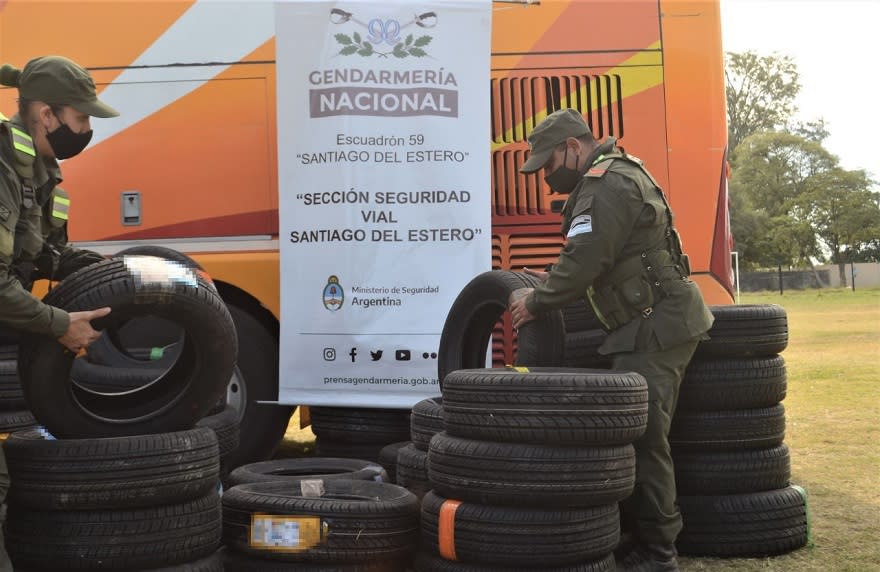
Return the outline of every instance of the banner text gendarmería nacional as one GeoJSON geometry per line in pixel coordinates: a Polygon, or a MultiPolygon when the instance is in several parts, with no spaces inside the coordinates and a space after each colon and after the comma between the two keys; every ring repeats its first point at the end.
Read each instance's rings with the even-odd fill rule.
{"type": "Polygon", "coordinates": [[[436,364],[440,334],[451,303],[469,280],[491,267],[489,104],[491,1],[452,1],[416,2],[403,0],[379,2],[280,2],[276,9],[276,35],[281,286],[280,402],[294,404],[407,408],[427,396],[440,395],[436,364]]]}

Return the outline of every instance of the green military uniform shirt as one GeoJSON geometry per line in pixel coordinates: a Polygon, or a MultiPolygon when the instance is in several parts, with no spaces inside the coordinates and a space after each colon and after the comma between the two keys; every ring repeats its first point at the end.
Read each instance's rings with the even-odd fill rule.
{"type": "Polygon", "coordinates": [[[661,290],[663,296],[644,313],[639,313],[611,331],[599,352],[606,354],[637,351],[652,351],[673,347],[688,340],[704,338],[713,319],[696,284],[689,280],[673,257],[664,257],[665,262],[652,269],[651,280],[654,284],[645,284],[643,254],[668,250],[669,212],[659,187],[635,160],[628,160],[614,148],[614,140],[601,144],[588,158],[586,164],[591,166],[564,204],[562,230],[567,242],[546,281],[535,288],[526,305],[532,314],[560,308],[591,293],[600,285],[608,286],[609,278],[619,279],[624,266],[637,267],[620,283],[609,286],[622,299],[638,307],[639,297],[655,296],[661,290]]]}
{"type": "Polygon", "coordinates": [[[77,253],[66,244],[66,225],[69,200],[65,192],[57,186],[62,177],[56,160],[45,161],[37,155],[32,141],[16,115],[9,121],[0,115],[0,327],[50,335],[60,337],[68,330],[70,316],[63,310],[45,304],[28,292],[34,278],[54,278],[59,260],[77,253]],[[22,173],[31,174],[28,180],[22,173]]]}

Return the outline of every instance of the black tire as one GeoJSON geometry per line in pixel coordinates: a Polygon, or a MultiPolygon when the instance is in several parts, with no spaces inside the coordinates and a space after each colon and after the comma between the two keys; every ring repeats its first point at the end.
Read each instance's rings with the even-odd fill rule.
{"type": "Polygon", "coordinates": [[[410,411],[401,409],[339,408],[327,407],[310,407],[312,430],[318,439],[355,444],[381,443],[386,444],[410,439],[410,411]]]}
{"type": "Polygon", "coordinates": [[[757,409],[703,412],[682,411],[677,413],[673,420],[669,436],[670,445],[675,449],[698,449],[706,451],[741,449],[764,449],[778,446],[783,442],[785,430],[785,417],[783,404],[779,404],[772,407],[757,409]]]}
{"type": "Polygon", "coordinates": [[[229,459],[237,450],[240,444],[240,430],[238,418],[238,413],[232,406],[225,406],[223,410],[218,413],[206,416],[196,424],[196,427],[205,427],[210,429],[217,435],[220,466],[221,474],[226,474],[231,470],[229,466],[229,459]]]}
{"type": "Polygon", "coordinates": [[[570,334],[572,333],[591,330],[599,330],[604,327],[597,317],[591,303],[586,299],[580,299],[562,308],[562,312],[566,333],[570,334]]]}
{"type": "Polygon", "coordinates": [[[447,504],[447,499],[431,491],[425,495],[422,505],[422,549],[440,555],[440,509],[453,511],[452,545],[447,548],[458,560],[475,564],[523,566],[557,566],[574,564],[602,557],[613,551],[618,543],[620,535],[618,507],[614,504],[588,508],[540,509],[525,509],[517,507],[494,507],[455,501],[447,504]]]}
{"type": "Polygon", "coordinates": [[[694,360],[689,365],[681,385],[677,410],[727,410],[769,407],[777,404],[785,398],[787,386],[786,366],[782,356],[756,358],[741,358],[706,360],[694,360]]]}
{"type": "Polygon", "coordinates": [[[204,495],[216,488],[219,473],[217,439],[212,431],[203,428],[172,433],[113,438],[48,440],[35,430],[13,433],[4,445],[12,485],[9,492],[10,501],[39,510],[97,510],[151,506],[180,502],[204,495]]]}
{"type": "Polygon", "coordinates": [[[128,367],[100,365],[93,363],[87,359],[78,358],[73,361],[70,374],[71,381],[80,386],[90,390],[105,392],[123,392],[141,388],[158,379],[167,371],[167,367],[149,367],[145,365],[137,367],[128,367]]]}
{"type": "MultiPolygon", "coordinates": [[[[89,348],[89,357],[96,364],[118,367],[134,367],[160,365],[166,368],[171,366],[179,354],[179,344],[182,340],[181,330],[166,322],[145,316],[115,330],[110,329],[89,348]]],[[[209,283],[213,286],[213,282],[200,264],[185,254],[173,249],[157,245],[140,245],[127,248],[115,254],[112,258],[123,258],[127,256],[153,256],[179,264],[188,269],[196,271],[209,283]]]]}
{"type": "Polygon", "coordinates": [[[224,548],[222,549],[226,572],[405,572],[408,568],[404,562],[384,561],[365,563],[341,564],[295,563],[273,561],[239,553],[224,548]]]}
{"type": "Polygon", "coordinates": [[[109,327],[97,340],[87,348],[87,361],[97,366],[129,369],[145,367],[166,369],[172,366],[179,355],[183,339],[183,333],[179,327],[163,319],[146,316],[129,320],[124,323],[109,327]]]}
{"type": "Polygon", "coordinates": [[[593,329],[566,334],[565,358],[562,365],[567,368],[589,368],[606,369],[611,367],[612,361],[610,357],[598,353],[598,349],[604,342],[607,336],[606,332],[600,329],[593,329]]]}
{"type": "Polygon", "coordinates": [[[427,451],[431,438],[436,434],[444,431],[445,427],[443,419],[442,401],[442,397],[436,397],[423,400],[417,403],[413,406],[411,419],[411,436],[413,445],[417,448],[423,451],[427,451]]]}
{"type": "Polygon", "coordinates": [[[397,461],[399,450],[411,444],[411,441],[403,441],[387,445],[380,450],[378,460],[379,464],[385,469],[388,475],[388,482],[392,483],[396,483],[397,461]]]}
{"type": "Polygon", "coordinates": [[[537,507],[578,507],[602,505],[620,501],[631,495],[635,477],[635,455],[632,445],[586,448],[582,447],[499,443],[458,438],[442,433],[433,438],[430,445],[428,471],[431,487],[444,496],[480,504],[537,507]]]}
{"type": "MultiPolygon", "coordinates": [[[[517,289],[537,286],[539,280],[523,273],[496,270],[483,273],[471,280],[461,291],[451,306],[442,331],[439,350],[438,374],[441,385],[449,373],[456,370],[480,368],[485,367],[488,345],[496,324],[507,309],[510,294],[517,289]]],[[[523,326],[517,333],[517,364],[536,367],[559,365],[564,357],[564,325],[561,311],[553,311],[542,314],[535,320],[523,326]]]]}
{"type": "Polygon", "coordinates": [[[419,512],[418,502],[415,496],[404,488],[392,484],[338,479],[323,481],[324,493],[321,497],[304,497],[299,483],[255,483],[239,485],[225,492],[223,496],[223,539],[229,549],[269,559],[296,562],[332,563],[371,562],[378,560],[395,560],[408,557],[417,539],[419,512]],[[303,519],[310,519],[321,533],[322,538],[313,538],[315,544],[293,552],[285,552],[251,545],[251,525],[255,514],[270,515],[281,517],[288,515],[303,519]]]}
{"type": "Polygon", "coordinates": [[[428,476],[428,453],[417,448],[413,444],[400,449],[398,453],[397,483],[402,486],[413,492],[420,500],[430,488],[428,476]]]}
{"type": "Polygon", "coordinates": [[[152,256],[161,258],[179,263],[187,268],[200,270],[204,272],[204,268],[196,261],[187,255],[174,249],[158,245],[137,245],[122,250],[113,255],[113,258],[120,258],[126,256],[152,256]]]}
{"type": "Polygon", "coordinates": [[[271,330],[253,314],[231,303],[228,308],[236,329],[239,342],[239,355],[227,387],[226,402],[238,412],[240,443],[239,448],[228,457],[229,467],[270,459],[284,437],[295,407],[258,403],[262,401],[277,401],[279,384],[279,349],[277,333],[271,330]]]}
{"type": "Polygon", "coordinates": [[[673,456],[677,493],[683,495],[718,495],[741,494],[786,488],[790,481],[790,457],[788,447],[783,444],[775,448],[711,453],[703,452],[673,451],[673,456]]]}
{"type": "Polygon", "coordinates": [[[315,443],[315,455],[319,457],[332,457],[364,460],[379,463],[379,454],[386,444],[382,443],[349,444],[345,442],[340,442],[318,438],[315,443]]]}
{"type": "Polygon", "coordinates": [[[743,305],[709,306],[716,320],[708,333],[711,339],[700,343],[696,351],[696,356],[740,357],[751,356],[771,356],[782,352],[788,345],[788,326],[786,312],[782,307],[774,304],[764,305],[743,305]]]}
{"type": "MultiPolygon", "coordinates": [[[[139,569],[138,572],[224,572],[224,563],[221,549],[206,557],[190,562],[159,568],[139,569]]],[[[15,572],[55,572],[55,569],[35,568],[26,568],[17,567],[15,572]]]]}
{"type": "Polygon", "coordinates": [[[331,480],[335,479],[362,480],[380,482],[387,482],[387,473],[382,467],[372,462],[352,459],[334,458],[290,458],[259,462],[241,466],[232,471],[227,481],[229,487],[242,484],[264,482],[288,482],[309,479],[331,480]]]}
{"type": "Polygon", "coordinates": [[[519,443],[581,445],[607,445],[631,443],[645,431],[648,408],[647,382],[638,373],[591,370],[570,370],[551,368],[531,368],[526,373],[511,369],[461,370],[449,374],[444,387],[443,408],[446,433],[464,438],[519,443]]]}
{"type": "Polygon", "coordinates": [[[221,535],[221,507],[217,493],[184,503],[128,510],[86,511],[39,511],[10,504],[7,525],[7,549],[16,568],[44,568],[52,570],[89,569],[139,570],[173,566],[194,561],[214,553],[219,547],[221,535]]]}
{"type": "MultiPolygon", "coordinates": [[[[71,275],[45,297],[45,303],[70,311],[79,311],[108,306],[114,310],[109,316],[93,321],[93,326],[99,329],[106,327],[114,320],[120,321],[144,315],[156,315],[180,325],[186,332],[186,341],[176,362],[160,379],[136,391],[112,394],[96,393],[70,383],[70,372],[74,356],[55,340],[45,336],[29,335],[22,339],[19,363],[19,370],[26,400],[35,416],[54,435],[61,438],[78,438],[132,435],[174,431],[190,428],[210,410],[223,394],[234,367],[237,348],[235,326],[225,306],[214,288],[192,271],[181,272],[181,276],[173,278],[173,269],[160,265],[155,270],[168,273],[168,280],[142,281],[137,268],[127,266],[125,261],[112,259],[94,264],[71,275]],[[53,399],[41,399],[50,394],[53,399]]],[[[160,260],[153,257],[138,260],[160,260]]]]}
{"type": "Polygon", "coordinates": [[[806,545],[808,537],[807,496],[801,487],[793,486],[777,490],[739,495],[713,496],[680,496],[678,500],[683,522],[683,528],[677,540],[677,546],[680,554],[696,556],[751,557],[771,556],[786,553],[806,545]]]}
{"type": "Polygon", "coordinates": [[[0,411],[0,433],[9,433],[32,428],[38,425],[37,421],[30,411],[24,410],[20,411],[0,411]]]}
{"type": "Polygon", "coordinates": [[[13,334],[7,331],[0,331],[0,360],[17,360],[18,356],[20,334],[17,333],[13,334]]]}
{"type": "Polygon", "coordinates": [[[414,563],[414,572],[545,572],[615,572],[616,566],[613,554],[609,554],[603,558],[595,561],[564,566],[518,567],[471,564],[447,560],[441,557],[424,552],[420,552],[416,556],[414,563]]]}
{"type": "Polygon", "coordinates": [[[17,370],[17,359],[0,360],[0,410],[6,411],[13,410],[21,410],[26,408],[21,385],[19,381],[17,370]]]}
{"type": "Polygon", "coordinates": [[[217,551],[212,554],[204,558],[194,561],[173,566],[143,571],[141,572],[224,572],[224,564],[221,552],[217,551]]]}

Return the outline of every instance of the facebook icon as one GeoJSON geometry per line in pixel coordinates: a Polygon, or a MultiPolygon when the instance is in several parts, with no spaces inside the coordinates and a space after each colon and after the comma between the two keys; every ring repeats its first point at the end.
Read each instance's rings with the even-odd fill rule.
{"type": "Polygon", "coordinates": [[[352,363],[356,362],[357,349],[356,347],[352,347],[349,353],[352,363]]]}

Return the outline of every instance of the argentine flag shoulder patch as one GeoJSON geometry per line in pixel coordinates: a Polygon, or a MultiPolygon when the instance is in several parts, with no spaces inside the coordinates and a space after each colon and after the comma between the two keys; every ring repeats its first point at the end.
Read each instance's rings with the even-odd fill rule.
{"type": "Polygon", "coordinates": [[[587,214],[577,216],[573,219],[568,233],[566,238],[571,238],[578,235],[592,232],[592,216],[587,214]]]}

